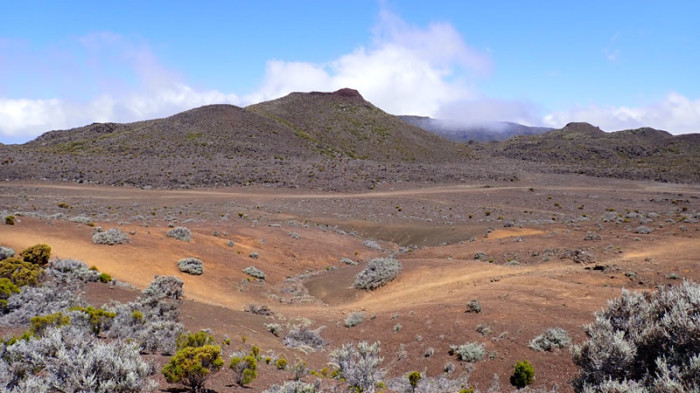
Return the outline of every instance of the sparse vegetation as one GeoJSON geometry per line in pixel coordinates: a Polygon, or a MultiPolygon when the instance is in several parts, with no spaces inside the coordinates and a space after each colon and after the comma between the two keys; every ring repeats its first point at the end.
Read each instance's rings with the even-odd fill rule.
{"type": "Polygon", "coordinates": [[[345,344],[340,348],[333,351],[329,356],[332,364],[337,369],[337,377],[343,379],[352,390],[359,392],[373,392],[375,387],[381,380],[385,373],[380,367],[380,365],[383,359],[379,356],[380,348],[380,342],[368,343],[363,341],[356,345],[352,344],[345,344]]]}
{"type": "Polygon", "coordinates": [[[257,360],[254,351],[248,354],[242,353],[235,353],[230,357],[229,368],[233,370],[235,376],[236,382],[239,386],[245,386],[252,382],[257,376],[257,360]]]}
{"type": "Polygon", "coordinates": [[[286,346],[294,348],[298,348],[311,351],[323,348],[326,344],[325,340],[321,337],[320,332],[323,327],[313,330],[306,326],[301,326],[292,326],[289,330],[283,341],[286,346]]]}
{"type": "Polygon", "coordinates": [[[482,307],[478,299],[471,299],[466,305],[466,312],[469,313],[479,313],[482,311],[482,307]]]}
{"type": "Polygon", "coordinates": [[[222,367],[224,362],[221,356],[221,347],[213,345],[206,345],[199,347],[186,347],[178,351],[168,362],[163,368],[162,372],[167,382],[172,383],[181,383],[190,388],[191,392],[196,392],[202,389],[210,375],[219,371],[222,367]]]}
{"type": "Polygon", "coordinates": [[[396,278],[402,268],[401,264],[398,260],[391,258],[376,258],[369,262],[365,268],[365,269],[356,275],[353,285],[354,288],[361,289],[372,290],[384,285],[396,278]]]}

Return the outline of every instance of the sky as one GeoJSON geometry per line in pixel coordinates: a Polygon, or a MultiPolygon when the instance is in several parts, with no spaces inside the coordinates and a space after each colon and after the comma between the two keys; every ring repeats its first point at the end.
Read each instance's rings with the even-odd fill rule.
{"type": "Polygon", "coordinates": [[[322,1],[316,0],[204,1],[40,1],[4,1],[0,18],[0,143],[24,143],[49,130],[72,128],[96,122],[128,122],[163,117],[206,104],[224,103],[242,106],[281,97],[293,91],[332,91],[345,87],[357,89],[367,100],[393,115],[423,115],[470,124],[492,121],[511,121],[533,126],[561,127],[572,121],[585,121],[610,131],[648,126],[676,133],[700,132],[700,2],[696,1],[472,1],[322,1]]]}

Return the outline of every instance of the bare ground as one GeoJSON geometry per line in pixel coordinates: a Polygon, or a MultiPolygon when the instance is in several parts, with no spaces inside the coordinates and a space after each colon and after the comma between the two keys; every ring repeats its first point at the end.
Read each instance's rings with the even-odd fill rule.
{"type": "MultiPolygon", "coordinates": [[[[600,179],[573,175],[528,175],[519,181],[430,186],[411,184],[385,186],[369,193],[329,193],[249,188],[168,191],[42,183],[5,182],[0,184],[0,211],[19,213],[16,226],[0,225],[0,244],[19,249],[38,243],[50,243],[55,257],[78,259],[140,289],[146,286],[157,273],[182,277],[188,301],[182,307],[182,318],[188,329],[212,328],[218,337],[230,336],[234,347],[256,344],[266,351],[305,359],[317,370],[326,365],[328,351],[348,341],[381,340],[384,363],[392,377],[416,370],[438,375],[447,361],[465,369],[449,351],[450,345],[476,341],[486,344],[487,358],[474,364],[470,381],[485,389],[497,372],[504,387],[517,360],[527,359],[536,367],[536,386],[558,385],[565,392],[576,369],[567,350],[541,354],[528,348],[528,342],[548,328],[558,326],[568,331],[576,343],[585,338],[581,327],[624,288],[644,291],[678,282],[678,277],[700,282],[698,224],[700,186],[600,179]],[[313,327],[325,326],[321,335],[331,343],[325,351],[307,354],[287,348],[263,326],[273,320],[284,325],[302,317],[310,319],[313,327]],[[394,255],[405,267],[395,282],[370,293],[350,288],[353,278],[367,260],[382,255],[394,255]],[[67,221],[78,215],[88,216],[97,225],[134,233],[129,244],[115,246],[94,245],[91,240],[92,226],[67,221]],[[190,276],[177,271],[176,261],[192,255],[204,261],[204,275],[190,276]],[[169,225],[185,225],[194,231],[190,243],[166,237],[169,225]],[[269,318],[242,312],[244,306],[252,303],[268,305],[276,314],[269,318]],[[351,311],[364,311],[366,320],[354,328],[343,327],[343,320],[351,311]],[[267,273],[265,281],[249,280],[242,269],[253,264],[267,273]],[[482,313],[465,313],[465,303],[477,298],[484,308],[482,313]],[[659,215],[644,224],[654,230],[650,235],[633,233],[652,212],[659,215]],[[488,324],[492,332],[486,337],[475,331],[480,324],[488,324]],[[367,239],[376,240],[383,248],[377,251],[362,244],[367,239]],[[342,256],[358,261],[358,267],[340,263],[342,256]],[[589,232],[602,236],[600,240],[584,240],[589,232]],[[616,218],[609,223],[600,219],[607,214],[616,218]],[[474,258],[478,251],[487,255],[481,261],[474,258]],[[259,259],[248,256],[257,251],[259,259]],[[435,354],[425,356],[430,347],[435,354]]],[[[136,290],[97,284],[88,287],[87,296],[98,304],[110,299],[125,300],[136,295],[136,290]]],[[[251,387],[255,392],[290,375],[265,364],[251,387]]],[[[226,392],[233,381],[230,372],[223,371],[213,378],[211,388],[226,392]]]]}

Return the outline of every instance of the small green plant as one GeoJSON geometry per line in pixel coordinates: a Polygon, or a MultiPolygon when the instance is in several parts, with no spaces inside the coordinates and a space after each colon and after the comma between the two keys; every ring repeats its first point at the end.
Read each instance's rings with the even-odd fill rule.
{"type": "Polygon", "coordinates": [[[523,388],[531,384],[534,380],[534,368],[527,360],[523,360],[516,363],[513,374],[510,379],[510,383],[518,388],[523,388]]]}
{"type": "Polygon", "coordinates": [[[162,372],[167,382],[172,383],[181,383],[189,387],[192,392],[201,391],[206,381],[211,374],[217,372],[222,368],[224,363],[221,354],[221,350],[220,346],[207,345],[199,347],[187,347],[180,350],[175,354],[163,368],[162,372]]]}
{"type": "Polygon", "coordinates": [[[131,315],[132,319],[139,322],[143,322],[143,320],[144,316],[142,312],[138,310],[134,310],[131,315]]]}
{"type": "Polygon", "coordinates": [[[422,378],[421,374],[417,371],[412,372],[408,374],[408,379],[411,386],[413,392],[415,392],[415,390],[419,382],[422,378]]]}
{"type": "Polygon", "coordinates": [[[0,278],[0,310],[4,309],[7,305],[7,300],[12,294],[20,292],[19,287],[12,283],[11,279],[5,278],[0,278]]]}
{"type": "Polygon", "coordinates": [[[98,278],[102,283],[108,283],[112,281],[112,276],[107,273],[101,273],[98,278]]]}
{"type": "Polygon", "coordinates": [[[276,360],[275,363],[276,368],[280,370],[284,370],[286,367],[288,362],[287,361],[285,358],[280,358],[276,360]]]}
{"type": "Polygon", "coordinates": [[[15,216],[13,215],[9,215],[5,217],[5,224],[8,225],[15,225],[15,216]]]}
{"type": "Polygon", "coordinates": [[[70,323],[70,317],[66,315],[65,317],[60,311],[56,313],[50,314],[42,316],[35,316],[30,319],[31,325],[29,332],[34,336],[41,336],[47,328],[52,327],[57,327],[71,324],[70,323]]]}

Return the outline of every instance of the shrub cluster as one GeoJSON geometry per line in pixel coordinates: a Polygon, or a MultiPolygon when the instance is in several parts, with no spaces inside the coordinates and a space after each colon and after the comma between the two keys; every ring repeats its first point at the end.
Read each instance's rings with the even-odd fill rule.
{"type": "Polygon", "coordinates": [[[361,289],[372,290],[384,285],[396,278],[402,268],[401,263],[397,260],[390,257],[388,258],[377,258],[370,261],[365,268],[355,276],[353,287],[357,289],[361,289]]]}
{"type": "Polygon", "coordinates": [[[201,260],[196,258],[188,257],[190,258],[184,258],[179,260],[177,264],[180,271],[190,274],[195,275],[199,275],[203,274],[203,264],[201,260]]]}
{"type": "Polygon", "coordinates": [[[700,285],[686,281],[677,286],[662,288],[652,293],[635,293],[623,290],[622,297],[609,301],[607,309],[596,313],[594,323],[583,327],[589,339],[580,345],[573,346],[573,362],[581,368],[572,384],[576,392],[648,392],[684,392],[697,391],[700,386],[700,285]]]}
{"type": "Polygon", "coordinates": [[[129,242],[129,236],[117,228],[111,228],[106,231],[97,230],[93,233],[92,238],[93,243],[97,244],[108,245],[124,244],[129,242]]]}
{"type": "Polygon", "coordinates": [[[183,241],[188,242],[191,240],[191,231],[189,228],[185,227],[176,227],[172,229],[167,231],[166,235],[169,237],[179,240],[183,241]]]}

